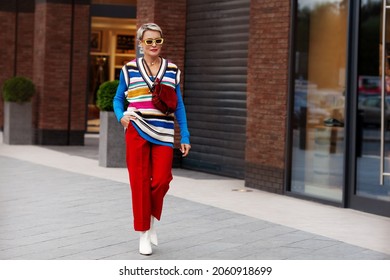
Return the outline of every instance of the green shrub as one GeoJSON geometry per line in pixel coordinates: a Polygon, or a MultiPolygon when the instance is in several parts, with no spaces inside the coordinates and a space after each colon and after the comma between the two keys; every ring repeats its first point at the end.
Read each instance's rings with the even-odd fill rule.
{"type": "Polygon", "coordinates": [[[20,76],[16,76],[5,81],[2,88],[3,99],[6,101],[11,102],[15,102],[22,103],[31,101],[31,99],[35,93],[35,86],[31,80],[25,77],[20,76]]]}
{"type": "Polygon", "coordinates": [[[96,104],[98,108],[102,111],[113,111],[113,99],[114,99],[119,82],[118,80],[113,80],[115,81],[107,81],[101,84],[97,92],[97,100],[96,104]]]}

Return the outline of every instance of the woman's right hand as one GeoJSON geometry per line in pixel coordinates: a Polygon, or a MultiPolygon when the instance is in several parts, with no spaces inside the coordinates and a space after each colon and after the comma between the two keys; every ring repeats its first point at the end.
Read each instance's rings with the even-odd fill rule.
{"type": "Polygon", "coordinates": [[[135,116],[127,115],[126,115],[122,117],[120,121],[123,127],[126,128],[127,128],[131,120],[135,120],[136,118],[135,116]]]}

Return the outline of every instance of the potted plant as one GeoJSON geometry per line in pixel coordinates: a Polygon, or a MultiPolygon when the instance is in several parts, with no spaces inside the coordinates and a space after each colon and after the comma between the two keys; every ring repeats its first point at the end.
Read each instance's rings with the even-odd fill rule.
{"type": "Polygon", "coordinates": [[[4,101],[4,125],[3,142],[7,144],[33,144],[32,106],[31,100],[36,91],[34,83],[28,78],[21,76],[15,76],[5,81],[2,88],[2,94],[4,101]]]}
{"type": "Polygon", "coordinates": [[[113,111],[113,100],[119,83],[118,79],[113,81],[108,81],[101,84],[97,92],[97,100],[96,104],[100,111],[100,120],[99,143],[99,166],[108,167],[126,167],[126,154],[124,130],[121,124],[117,120],[113,111]]]}

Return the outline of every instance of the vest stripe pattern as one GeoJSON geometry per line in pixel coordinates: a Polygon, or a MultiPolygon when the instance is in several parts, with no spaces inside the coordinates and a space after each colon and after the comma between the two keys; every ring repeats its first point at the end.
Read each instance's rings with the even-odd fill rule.
{"type": "MultiPolygon", "coordinates": [[[[125,65],[122,69],[126,81],[127,89],[125,93],[126,98],[129,103],[127,111],[123,114],[135,116],[136,120],[133,123],[140,134],[146,138],[150,137],[162,144],[173,146],[174,140],[174,114],[166,115],[154,107],[150,90],[153,86],[153,78],[148,76],[145,68],[142,62],[142,57],[131,61],[125,65]]],[[[180,71],[176,65],[167,61],[166,59],[162,58],[161,66],[156,77],[160,79],[162,83],[174,88],[180,83],[180,71]]]]}

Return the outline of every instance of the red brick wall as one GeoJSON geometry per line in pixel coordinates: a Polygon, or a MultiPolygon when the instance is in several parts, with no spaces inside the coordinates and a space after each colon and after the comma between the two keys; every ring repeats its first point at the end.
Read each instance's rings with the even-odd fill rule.
{"type": "Polygon", "coordinates": [[[282,194],[285,166],[285,153],[288,86],[288,60],[290,13],[290,0],[259,1],[251,0],[251,7],[249,50],[248,58],[247,113],[246,171],[245,178],[247,186],[282,194]]]}
{"type": "Polygon", "coordinates": [[[156,15],[155,8],[155,2],[157,2],[160,0],[137,0],[137,25],[138,27],[145,23],[152,22],[156,21],[155,20],[156,15]]]}
{"type": "MultiPolygon", "coordinates": [[[[0,44],[1,48],[0,55],[0,94],[2,95],[1,89],[3,85],[4,81],[15,75],[14,74],[15,68],[14,69],[15,49],[15,18],[16,14],[14,12],[4,11],[0,11],[0,44]]],[[[3,100],[4,99],[0,98],[0,129],[3,130],[3,100]]]]}
{"type": "Polygon", "coordinates": [[[72,5],[55,3],[37,3],[35,9],[36,18],[35,25],[34,50],[34,81],[38,88],[37,115],[38,143],[43,144],[83,144],[83,135],[86,125],[86,103],[88,68],[89,22],[89,5],[75,5],[73,19],[73,38],[72,34],[72,5]],[[72,137],[80,138],[72,141],[72,137]],[[72,67],[72,73],[70,76],[70,67],[72,67]],[[65,138],[70,137],[70,143],[65,138]],[[70,125],[70,131],[67,130],[70,125]]]}
{"type": "Polygon", "coordinates": [[[186,19],[186,0],[137,0],[137,25],[138,27],[145,23],[152,22],[156,23],[162,28],[164,39],[164,45],[162,53],[163,56],[177,64],[180,69],[184,69],[185,43],[186,19]]]}
{"type": "Polygon", "coordinates": [[[68,125],[69,76],[70,37],[71,19],[71,5],[63,4],[55,4],[37,3],[35,12],[36,14],[35,29],[34,52],[34,80],[37,86],[39,97],[39,102],[38,109],[39,113],[38,120],[38,129],[55,130],[66,130],[68,125]]]}
{"type": "Polygon", "coordinates": [[[18,13],[18,24],[17,37],[18,35],[17,44],[17,53],[16,74],[19,75],[25,76],[31,79],[33,78],[33,66],[32,68],[33,60],[33,54],[34,32],[34,13],[18,13]]]}
{"type": "Polygon", "coordinates": [[[182,70],[184,70],[185,48],[186,24],[186,0],[163,0],[155,2],[159,2],[158,3],[156,11],[156,15],[155,20],[159,25],[162,29],[164,34],[164,42],[165,46],[163,50],[163,55],[168,59],[172,60],[182,70]]]}
{"type": "MultiPolygon", "coordinates": [[[[186,0],[137,0],[137,25],[138,27],[145,23],[154,22],[160,26],[163,32],[164,44],[162,52],[162,56],[168,59],[177,65],[182,72],[184,69],[185,49],[186,23],[186,0]]],[[[178,128],[176,126],[176,134],[175,143],[176,147],[180,141],[178,128]]],[[[183,95],[184,74],[182,73],[181,78],[181,85],[182,93],[183,95]]]]}
{"type": "Polygon", "coordinates": [[[86,100],[88,77],[88,61],[89,53],[88,49],[89,41],[89,24],[90,26],[89,16],[90,10],[88,5],[75,5],[73,45],[72,88],[72,93],[71,130],[82,131],[86,130],[86,100]]]}

